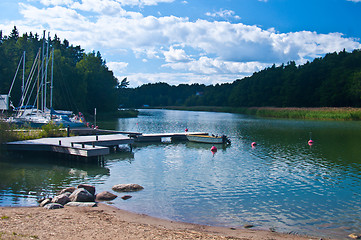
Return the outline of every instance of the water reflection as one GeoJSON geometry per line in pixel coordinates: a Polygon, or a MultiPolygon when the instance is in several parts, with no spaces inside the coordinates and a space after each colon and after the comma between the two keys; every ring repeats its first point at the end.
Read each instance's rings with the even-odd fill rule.
{"type": "Polygon", "coordinates": [[[52,196],[58,191],[64,187],[72,186],[86,182],[99,182],[104,176],[108,176],[110,171],[97,163],[73,161],[65,160],[60,158],[56,158],[52,155],[33,153],[20,153],[22,154],[7,152],[9,153],[3,153],[0,158],[0,203],[2,206],[15,205],[36,205],[36,199],[45,196],[52,196]]]}
{"type": "Polygon", "coordinates": [[[319,236],[343,237],[353,232],[361,232],[361,197],[360,161],[361,151],[361,124],[356,122],[293,121],[255,118],[236,114],[157,110],[141,110],[139,117],[99,123],[99,127],[125,131],[138,131],[146,133],[184,132],[185,127],[192,131],[200,131],[220,135],[225,134],[231,138],[232,144],[226,147],[218,147],[217,153],[213,155],[210,150],[211,145],[185,142],[140,143],[134,144],[132,152],[115,153],[105,157],[103,166],[81,165],[70,165],[51,162],[39,163],[39,159],[34,158],[29,162],[10,157],[8,161],[1,160],[0,180],[1,188],[0,204],[14,203],[9,194],[20,196],[20,191],[28,192],[24,196],[31,198],[29,191],[45,191],[49,185],[53,186],[53,190],[79,182],[87,182],[96,185],[98,192],[105,190],[109,191],[113,185],[121,183],[137,183],[145,187],[143,191],[132,193],[133,197],[125,202],[120,197],[113,201],[115,206],[132,211],[169,219],[204,224],[232,227],[241,227],[248,222],[262,229],[272,228],[282,232],[294,232],[319,236]],[[308,146],[311,131],[314,142],[313,147],[308,146]],[[257,142],[257,146],[252,149],[251,142],[257,142]]]}

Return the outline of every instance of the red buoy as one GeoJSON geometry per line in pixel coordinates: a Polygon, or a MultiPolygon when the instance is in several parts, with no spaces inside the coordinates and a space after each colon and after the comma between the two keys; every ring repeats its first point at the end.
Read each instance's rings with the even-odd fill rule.
{"type": "Polygon", "coordinates": [[[185,132],[188,132],[188,129],[186,127],[185,132]]]}
{"type": "Polygon", "coordinates": [[[314,142],[312,142],[314,141],[310,139],[308,142],[308,145],[312,146],[314,142]]]}
{"type": "Polygon", "coordinates": [[[212,145],[211,150],[213,153],[217,152],[217,149],[214,145],[213,147],[212,145]]]}
{"type": "Polygon", "coordinates": [[[254,147],[258,144],[256,142],[252,142],[251,145],[253,147],[254,147]]]}

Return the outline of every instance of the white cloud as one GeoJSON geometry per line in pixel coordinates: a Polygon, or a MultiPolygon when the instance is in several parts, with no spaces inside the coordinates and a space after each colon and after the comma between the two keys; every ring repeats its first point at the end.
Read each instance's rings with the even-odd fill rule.
{"type": "Polygon", "coordinates": [[[124,62],[107,62],[107,64],[106,64],[110,70],[111,70],[117,75],[121,73],[125,73],[124,72],[126,69],[128,65],[128,63],[124,62]]]}
{"type": "MultiPolygon", "coordinates": [[[[356,49],[361,47],[358,39],[346,38],[340,33],[320,34],[315,32],[305,31],[285,33],[278,33],[273,29],[264,30],[260,27],[222,21],[208,21],[200,19],[193,22],[186,18],[171,16],[160,17],[152,16],[144,16],[139,12],[126,11],[122,6],[128,5],[155,5],[160,3],[173,2],[173,0],[83,0],[77,2],[62,0],[41,0],[44,5],[49,7],[39,8],[30,4],[20,3],[20,12],[24,17],[21,21],[0,23],[0,29],[10,32],[12,26],[16,25],[20,31],[37,32],[42,34],[42,29],[46,29],[61,38],[65,38],[75,45],[80,45],[87,51],[100,50],[103,56],[113,55],[113,59],[108,62],[108,66],[119,75],[127,72],[128,63],[123,62],[123,57],[131,55],[144,63],[153,66],[149,72],[154,71],[154,61],[170,70],[189,72],[186,76],[204,82],[213,74],[218,74],[210,78],[222,80],[236,78],[250,74],[274,63],[284,63],[292,60],[301,63],[330,52],[356,49]]],[[[234,16],[234,12],[226,10],[214,14],[214,16],[234,16]]],[[[144,73],[139,74],[133,73],[134,82],[145,80],[144,73]]],[[[169,81],[194,81],[191,79],[177,77],[169,81]]],[[[156,75],[152,76],[151,81],[156,81],[156,75]]]]}
{"type": "MultiPolygon", "coordinates": [[[[211,84],[224,83],[230,83],[236,80],[236,79],[240,79],[250,75],[244,74],[240,74],[236,75],[232,74],[221,74],[216,76],[210,75],[205,75],[190,73],[130,73],[126,75],[127,79],[130,83],[129,87],[136,87],[148,83],[152,83],[165,82],[171,85],[188,84],[198,83],[207,85],[211,84]]],[[[118,80],[124,78],[124,76],[117,76],[118,80]]]]}
{"type": "Polygon", "coordinates": [[[190,57],[187,56],[186,52],[182,49],[174,49],[172,45],[169,50],[170,51],[164,51],[163,53],[165,57],[165,61],[168,62],[186,62],[190,61],[190,57]]]}
{"type": "Polygon", "coordinates": [[[356,3],[361,2],[361,0],[346,0],[348,1],[355,2],[356,3]]]}
{"type": "Polygon", "coordinates": [[[231,10],[223,10],[221,9],[220,11],[212,13],[208,12],[207,11],[206,16],[215,17],[220,17],[226,19],[231,18],[240,19],[240,17],[236,15],[235,16],[235,12],[231,10]]]}

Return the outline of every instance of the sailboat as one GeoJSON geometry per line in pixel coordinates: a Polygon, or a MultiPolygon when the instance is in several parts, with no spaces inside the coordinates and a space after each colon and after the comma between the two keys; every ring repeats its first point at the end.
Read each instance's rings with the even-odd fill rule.
{"type": "Polygon", "coordinates": [[[25,82],[25,51],[20,61],[14,78],[8,94],[7,96],[10,98],[12,89],[21,63],[23,63],[23,75],[21,91],[22,93],[19,105],[20,106],[16,108],[11,104],[15,111],[15,115],[6,119],[7,122],[14,123],[21,125],[29,125],[33,127],[38,127],[52,122],[57,125],[62,125],[65,127],[85,127],[86,123],[83,114],[75,115],[70,111],[55,111],[53,108],[53,72],[54,48],[49,55],[49,48],[50,36],[48,37],[49,41],[45,39],[45,31],[44,29],[43,44],[43,49],[40,48],[36,56],[27,80],[25,82]],[[47,79],[50,60],[51,58],[51,79],[49,83],[47,79]],[[35,86],[37,90],[33,105],[29,105],[34,92],[35,86]],[[47,99],[48,93],[47,92],[50,83],[50,99],[47,99]],[[35,80],[33,80],[36,73],[37,71],[37,76],[35,80]],[[45,42],[46,44],[46,54],[45,51],[45,42]]]}

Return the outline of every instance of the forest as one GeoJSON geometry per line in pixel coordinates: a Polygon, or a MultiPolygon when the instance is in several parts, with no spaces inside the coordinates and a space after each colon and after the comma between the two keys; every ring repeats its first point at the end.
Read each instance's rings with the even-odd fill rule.
{"type": "Polygon", "coordinates": [[[166,83],[147,84],[133,89],[121,89],[120,102],[127,107],[140,107],[144,105],[157,107],[166,106],[211,106],[234,107],[361,107],[361,50],[355,50],[351,53],[344,51],[326,54],[323,58],[316,58],[311,62],[298,66],[293,61],[279,66],[274,65],[261,71],[254,73],[252,76],[236,80],[232,83],[219,84],[208,86],[199,84],[171,86],[166,83]]]}
{"type": "MultiPolygon", "coordinates": [[[[256,107],[361,107],[361,50],[356,50],[349,52],[345,51],[330,53],[322,57],[298,66],[293,61],[278,66],[274,65],[245,78],[236,80],[232,83],[226,83],[206,86],[202,84],[182,84],[175,86],[164,83],[145,84],[135,88],[128,88],[129,81],[125,78],[120,82],[108,67],[99,52],[85,53],[81,47],[71,45],[66,39],[62,41],[56,36],[49,39],[51,47],[54,48],[54,90],[53,105],[55,109],[60,109],[92,113],[96,107],[99,112],[114,112],[120,107],[125,108],[183,106],[256,107]]],[[[11,33],[7,37],[0,32],[0,94],[8,94],[21,55],[26,51],[26,75],[29,74],[34,57],[44,43],[42,39],[38,34],[26,33],[21,36],[15,26],[11,33]]],[[[20,99],[21,91],[21,80],[15,82],[11,97],[12,102],[16,106],[20,99]]]]}
{"type": "MultiPolygon", "coordinates": [[[[113,73],[106,65],[106,63],[99,52],[84,53],[84,50],[79,46],[72,46],[65,38],[62,42],[56,35],[49,39],[49,45],[54,49],[53,74],[54,83],[53,90],[53,105],[54,109],[69,110],[76,112],[93,113],[95,108],[100,112],[105,112],[114,111],[118,108],[117,97],[118,82],[113,73]]],[[[38,34],[26,33],[21,36],[15,26],[11,33],[7,36],[3,35],[1,30],[0,34],[0,94],[8,94],[10,88],[23,52],[25,51],[26,55],[25,72],[25,78],[29,75],[36,55],[43,46],[43,39],[38,34]]],[[[19,105],[21,96],[22,74],[22,70],[20,69],[11,93],[11,101],[15,107],[19,105]]]]}

